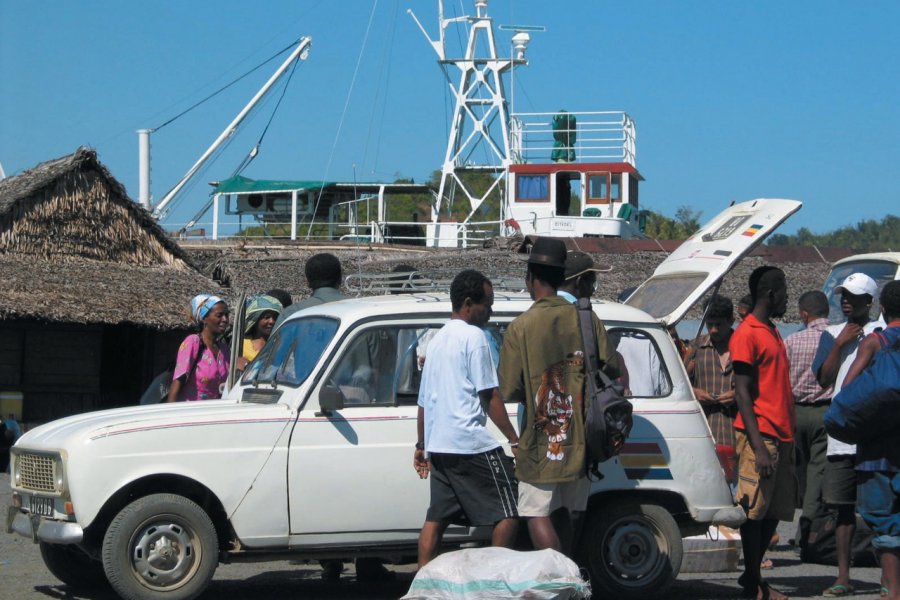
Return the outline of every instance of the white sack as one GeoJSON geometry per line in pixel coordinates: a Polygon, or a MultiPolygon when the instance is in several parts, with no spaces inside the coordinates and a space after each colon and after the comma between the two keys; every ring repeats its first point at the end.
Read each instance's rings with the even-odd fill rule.
{"type": "Polygon", "coordinates": [[[539,600],[561,600],[589,598],[591,594],[589,583],[583,580],[577,565],[561,553],[550,549],[540,551],[520,552],[504,548],[488,547],[460,550],[440,555],[418,571],[407,594],[400,600],[495,600],[501,598],[539,600]]]}

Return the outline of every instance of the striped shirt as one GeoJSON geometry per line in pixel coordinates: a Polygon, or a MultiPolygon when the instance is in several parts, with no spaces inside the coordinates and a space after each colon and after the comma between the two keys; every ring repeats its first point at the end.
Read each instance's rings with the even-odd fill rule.
{"type": "MultiPolygon", "coordinates": [[[[691,352],[687,358],[692,386],[718,396],[734,389],[734,377],[733,366],[729,357],[723,368],[722,358],[707,334],[696,338],[691,346],[691,352]]],[[[708,421],[716,444],[734,447],[734,420],[737,413],[736,404],[733,398],[726,404],[701,404],[708,421]]]]}
{"type": "Polygon", "coordinates": [[[811,366],[820,342],[820,338],[828,325],[828,320],[824,318],[818,318],[807,324],[806,328],[789,336],[785,340],[785,345],[790,365],[790,378],[795,404],[812,404],[832,397],[832,386],[823,389],[818,383],[811,366]]]}

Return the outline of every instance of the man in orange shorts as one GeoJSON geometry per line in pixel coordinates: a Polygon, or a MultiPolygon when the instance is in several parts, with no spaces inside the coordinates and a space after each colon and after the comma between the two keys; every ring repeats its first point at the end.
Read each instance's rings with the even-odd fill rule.
{"type": "Polygon", "coordinates": [[[797,484],[795,473],[793,437],[795,428],[795,416],[788,361],[783,341],[771,318],[783,316],[787,306],[787,294],[785,274],[777,268],[765,266],[756,269],[750,276],[749,285],[754,307],[732,336],[729,345],[735,376],[736,403],[739,411],[735,421],[738,470],[737,500],[747,514],[747,521],[740,527],[745,569],[739,580],[746,597],[776,600],[788,598],[761,580],[760,565],[764,551],[776,529],[779,520],[792,521],[796,504],[797,484]]]}

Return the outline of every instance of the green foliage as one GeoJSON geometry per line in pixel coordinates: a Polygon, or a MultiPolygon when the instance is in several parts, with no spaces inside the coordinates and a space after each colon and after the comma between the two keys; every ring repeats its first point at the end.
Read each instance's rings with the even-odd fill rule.
{"type": "Polygon", "coordinates": [[[700,226],[700,219],[703,213],[687,206],[682,206],[677,209],[674,219],[653,211],[645,211],[646,217],[646,224],[644,232],[647,236],[654,239],[673,240],[685,239],[694,233],[700,226]]]}
{"type": "Polygon", "coordinates": [[[768,243],[774,246],[791,245],[833,247],[842,247],[849,248],[856,252],[871,252],[900,250],[900,217],[893,215],[887,215],[881,221],[869,220],[860,221],[854,226],[847,226],[822,234],[815,234],[805,227],[800,228],[794,235],[776,234],[771,237],[768,243]]]}

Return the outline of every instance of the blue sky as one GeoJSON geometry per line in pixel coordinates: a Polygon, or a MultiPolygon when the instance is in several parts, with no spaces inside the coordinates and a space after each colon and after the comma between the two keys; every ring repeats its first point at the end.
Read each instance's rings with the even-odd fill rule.
{"type": "MultiPolygon", "coordinates": [[[[896,164],[900,153],[900,1],[646,2],[492,0],[489,11],[497,23],[545,25],[547,32],[532,34],[528,67],[516,70],[516,111],[625,110],[637,123],[637,165],[643,176],[641,205],[671,216],[685,204],[711,217],[730,201],[764,197],[800,198],[806,206],[781,229],[791,233],[801,226],[819,232],[900,211],[896,164]]],[[[448,103],[445,84],[433,52],[405,10],[411,7],[432,35],[437,33],[436,2],[425,0],[118,1],[0,1],[0,161],[8,176],[87,144],[137,199],[137,128],[153,128],[305,34],[314,37],[309,59],[296,70],[257,159],[243,174],[258,179],[392,180],[398,175],[422,181],[441,164],[446,143],[448,103]],[[359,60],[359,70],[351,93],[351,80],[359,60]]],[[[153,136],[152,193],[157,201],[180,178],[271,73],[280,59],[153,136]]],[[[259,136],[278,96],[276,92],[173,211],[169,224],[185,220],[205,201],[209,181],[228,177],[259,136]]],[[[471,0],[447,0],[447,13],[474,12],[471,0]]],[[[501,48],[508,48],[509,32],[498,32],[501,48]]]]}

